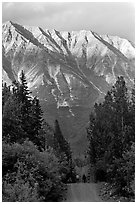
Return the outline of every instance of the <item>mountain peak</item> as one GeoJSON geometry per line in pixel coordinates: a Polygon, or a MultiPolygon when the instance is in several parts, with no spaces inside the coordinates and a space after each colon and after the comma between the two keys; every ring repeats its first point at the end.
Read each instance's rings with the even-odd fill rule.
{"type": "Polygon", "coordinates": [[[3,24],[3,37],[2,41],[3,51],[3,57],[2,61],[3,65],[3,80],[9,83],[14,80],[18,80],[21,70],[24,70],[30,91],[31,91],[33,96],[37,96],[40,100],[46,121],[54,125],[54,120],[58,118],[62,126],[62,130],[67,139],[68,137],[75,150],[76,144],[80,144],[79,141],[85,142],[86,138],[85,127],[89,118],[89,113],[95,102],[99,102],[102,98],[115,82],[118,76],[123,75],[129,88],[133,86],[134,70],[134,47],[126,39],[122,39],[118,37],[106,35],[100,35],[95,32],[86,30],[67,32],[54,30],[42,29],[38,27],[27,26],[23,26],[13,22],[9,21],[3,24]]]}
{"type": "Polygon", "coordinates": [[[11,21],[7,21],[3,23],[2,26],[7,26],[8,27],[13,26],[13,22],[11,21]]]}

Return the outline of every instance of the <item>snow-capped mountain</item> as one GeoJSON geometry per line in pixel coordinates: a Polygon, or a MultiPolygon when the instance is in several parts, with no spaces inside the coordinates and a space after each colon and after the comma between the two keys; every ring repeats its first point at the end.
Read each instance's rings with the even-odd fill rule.
{"type": "Polygon", "coordinates": [[[127,40],[117,36],[99,35],[92,31],[84,31],[86,30],[67,32],[60,32],[56,30],[50,30],[37,27],[22,26],[12,22],[7,22],[3,24],[2,32],[3,60],[3,81],[6,81],[9,85],[13,80],[18,80],[21,70],[24,70],[28,83],[29,88],[32,92],[33,95],[37,95],[39,97],[44,112],[44,116],[49,123],[53,125],[55,119],[58,119],[64,135],[70,142],[74,151],[79,152],[83,150],[86,143],[86,130],[85,128],[88,122],[90,112],[95,102],[101,100],[114,83],[119,75],[124,75],[128,88],[132,87],[134,78],[135,66],[134,68],[135,50],[133,44],[127,40]]]}

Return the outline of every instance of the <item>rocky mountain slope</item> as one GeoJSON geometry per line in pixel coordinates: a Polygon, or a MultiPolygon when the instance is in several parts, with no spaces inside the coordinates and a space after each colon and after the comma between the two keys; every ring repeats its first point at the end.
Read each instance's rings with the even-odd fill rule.
{"type": "Polygon", "coordinates": [[[86,144],[86,130],[85,128],[88,122],[89,114],[95,102],[101,100],[116,80],[117,76],[122,75],[125,77],[128,88],[132,87],[133,83],[135,67],[134,66],[135,50],[132,44],[128,40],[115,36],[103,35],[101,36],[92,31],[84,31],[60,32],[56,30],[50,30],[37,27],[22,26],[12,22],[7,22],[3,24],[2,31],[2,51],[3,56],[2,60],[3,66],[3,81],[6,81],[10,85],[13,80],[18,80],[21,70],[24,70],[27,78],[29,88],[32,92],[33,95],[37,95],[39,97],[44,112],[44,116],[49,123],[53,125],[55,119],[58,119],[64,135],[71,143],[74,153],[78,153],[83,151],[86,144]]]}

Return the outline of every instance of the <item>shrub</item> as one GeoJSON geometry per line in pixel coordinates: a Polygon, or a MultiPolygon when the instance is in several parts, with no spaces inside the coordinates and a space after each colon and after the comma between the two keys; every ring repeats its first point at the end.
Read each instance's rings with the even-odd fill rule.
{"type": "Polygon", "coordinates": [[[64,186],[62,182],[62,178],[60,173],[60,169],[62,168],[54,154],[50,151],[39,152],[37,148],[33,143],[29,141],[25,141],[22,145],[16,143],[12,145],[7,144],[3,144],[3,199],[11,201],[16,199],[16,201],[21,200],[27,201],[32,200],[53,201],[57,201],[60,199],[63,192],[64,186]]]}
{"type": "Polygon", "coordinates": [[[24,164],[20,162],[18,162],[18,168],[17,173],[7,174],[3,180],[3,201],[6,202],[37,202],[41,201],[38,194],[37,184],[36,180],[32,177],[32,173],[29,172],[28,181],[25,179],[23,179],[24,175],[27,173],[28,173],[24,168],[24,164]]]}

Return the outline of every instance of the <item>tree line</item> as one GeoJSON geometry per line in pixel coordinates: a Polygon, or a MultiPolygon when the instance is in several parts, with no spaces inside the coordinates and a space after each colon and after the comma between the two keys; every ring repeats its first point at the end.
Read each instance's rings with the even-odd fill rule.
{"type": "Polygon", "coordinates": [[[135,88],[133,88],[131,92],[127,89],[125,81],[122,76],[117,79],[115,84],[110,91],[108,91],[102,103],[95,103],[94,108],[90,115],[90,123],[87,129],[87,135],[89,143],[88,152],[90,160],[90,170],[94,175],[94,181],[105,181],[110,183],[113,185],[115,194],[119,194],[128,197],[134,196],[135,190],[134,186],[135,182],[135,88]]]}
{"type": "Polygon", "coordinates": [[[2,187],[3,202],[28,202],[51,201],[62,201],[66,188],[66,184],[69,182],[75,182],[75,172],[72,157],[72,153],[69,144],[63,136],[58,121],[55,121],[55,129],[51,128],[43,118],[43,114],[38,97],[32,97],[27,84],[24,72],[22,70],[19,82],[14,81],[10,87],[6,83],[2,83],[2,143],[3,141],[2,150],[2,187]]]}

